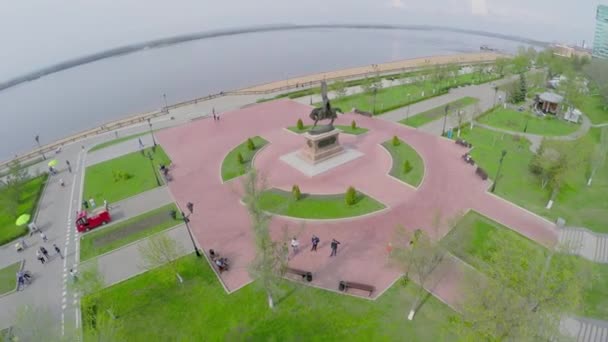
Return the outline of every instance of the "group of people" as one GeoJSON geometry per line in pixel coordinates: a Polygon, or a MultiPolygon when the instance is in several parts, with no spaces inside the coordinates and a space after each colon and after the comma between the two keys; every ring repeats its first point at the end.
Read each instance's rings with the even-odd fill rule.
{"type": "Polygon", "coordinates": [[[31,282],[31,277],[32,279],[30,272],[26,270],[20,270],[16,272],[16,276],[18,285],[17,290],[21,290],[27,284],[28,286],[31,282]]]}
{"type": "MultiPolygon", "coordinates": [[[[330,244],[331,252],[330,257],[338,255],[337,254],[337,250],[340,243],[338,240],[334,239],[333,238],[330,244]]],[[[313,234],[311,240],[311,251],[317,251],[317,248],[320,242],[320,238],[317,236],[313,234]]],[[[291,245],[293,252],[294,255],[298,253],[300,244],[296,237],[293,237],[291,241],[291,245]]]]}
{"type": "Polygon", "coordinates": [[[210,257],[212,261],[218,268],[219,272],[227,271],[229,267],[229,262],[228,258],[224,257],[220,257],[220,255],[212,249],[210,249],[209,252],[210,257]]]}
{"type": "MultiPolygon", "coordinates": [[[[41,246],[36,252],[37,259],[44,265],[46,262],[50,261],[50,255],[47,249],[43,246],[41,246]]],[[[65,259],[61,252],[60,248],[55,244],[53,244],[53,248],[55,252],[55,256],[56,255],[60,256],[61,259],[65,259]]],[[[44,238],[44,242],[47,242],[46,238],[45,240],[44,238]]],[[[42,232],[41,235],[43,234],[42,232]]]]}

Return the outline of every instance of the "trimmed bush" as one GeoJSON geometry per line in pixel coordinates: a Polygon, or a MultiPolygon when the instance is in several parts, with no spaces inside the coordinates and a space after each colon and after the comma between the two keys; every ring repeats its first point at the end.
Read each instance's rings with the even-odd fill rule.
{"type": "Polygon", "coordinates": [[[237,160],[239,164],[244,164],[245,161],[244,160],[243,155],[239,152],[237,155],[237,160]]]}
{"type": "Polygon", "coordinates": [[[396,136],[395,135],[392,139],[392,145],[394,146],[398,146],[400,145],[400,141],[398,137],[396,136]]]}
{"type": "Polygon", "coordinates": [[[404,162],[403,169],[404,174],[407,174],[412,171],[412,167],[408,159],[404,162]]]}
{"type": "Polygon", "coordinates": [[[300,189],[298,185],[293,185],[292,190],[293,198],[297,201],[301,199],[301,193],[300,189]]]}
{"type": "Polygon", "coordinates": [[[133,178],[133,175],[127,172],[120,170],[117,171],[113,169],[112,174],[114,182],[118,182],[122,180],[126,180],[125,181],[130,179],[133,178]]]}
{"type": "Polygon", "coordinates": [[[347,189],[345,196],[345,201],[347,205],[353,205],[356,203],[357,197],[357,192],[355,188],[351,186],[347,189]]]}
{"type": "Polygon", "coordinates": [[[247,141],[247,148],[252,151],[256,149],[256,147],[252,139],[250,138],[248,138],[247,141]]]}
{"type": "Polygon", "coordinates": [[[357,125],[355,120],[354,119],[351,123],[351,127],[354,131],[357,127],[357,125]]]}
{"type": "Polygon", "coordinates": [[[304,125],[301,119],[298,119],[296,126],[297,126],[298,130],[302,130],[304,129],[304,125]]]}

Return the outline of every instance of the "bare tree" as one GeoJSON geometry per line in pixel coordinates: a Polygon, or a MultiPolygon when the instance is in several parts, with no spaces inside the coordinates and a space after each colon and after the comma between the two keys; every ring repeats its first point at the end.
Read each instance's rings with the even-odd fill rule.
{"type": "Polygon", "coordinates": [[[59,326],[51,313],[47,308],[25,305],[17,309],[15,325],[14,323],[11,332],[13,335],[11,339],[7,339],[7,341],[62,341],[61,332],[59,326]]]}
{"type": "Polygon", "coordinates": [[[178,242],[170,237],[166,234],[158,234],[151,237],[144,243],[138,246],[138,250],[144,263],[143,267],[149,270],[166,264],[175,274],[180,284],[183,283],[183,279],[179,272],[178,258],[183,254],[183,246],[178,242]]]}
{"type": "Polygon", "coordinates": [[[347,96],[347,89],[346,82],[343,81],[345,80],[339,79],[333,83],[332,87],[335,93],[336,99],[341,99],[347,96]]]}
{"type": "Polygon", "coordinates": [[[263,289],[267,297],[269,307],[272,309],[275,305],[275,299],[282,293],[280,285],[287,266],[287,259],[289,251],[286,241],[273,241],[270,235],[269,227],[271,215],[264,211],[260,204],[260,197],[264,189],[263,181],[258,178],[257,171],[252,170],[245,177],[243,184],[245,194],[243,200],[249,213],[251,221],[251,227],[254,234],[256,253],[255,257],[249,268],[249,273],[263,289]]]}
{"type": "Polygon", "coordinates": [[[589,158],[590,166],[590,172],[587,183],[587,186],[591,186],[592,181],[597,171],[604,165],[608,151],[608,127],[603,127],[601,130],[599,143],[596,144],[589,158]]]}

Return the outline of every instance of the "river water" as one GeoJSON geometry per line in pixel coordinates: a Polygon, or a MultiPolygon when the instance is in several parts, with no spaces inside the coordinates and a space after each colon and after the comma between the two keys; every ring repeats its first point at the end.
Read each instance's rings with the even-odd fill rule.
{"type": "MultiPolygon", "coordinates": [[[[513,53],[521,43],[493,38],[451,32],[366,29],[310,29],[298,31],[279,31],[243,34],[207,39],[159,48],[143,50],[132,54],[110,58],[63,71],[0,92],[0,133],[3,142],[0,146],[0,161],[19,153],[26,152],[35,146],[34,136],[38,133],[43,144],[98,125],[136,113],[159,109],[164,105],[162,95],[166,94],[169,104],[219,92],[312,73],[418,57],[479,51],[480,45],[486,45],[513,53]]],[[[30,69],[43,67],[38,65],[30,69]]]]}

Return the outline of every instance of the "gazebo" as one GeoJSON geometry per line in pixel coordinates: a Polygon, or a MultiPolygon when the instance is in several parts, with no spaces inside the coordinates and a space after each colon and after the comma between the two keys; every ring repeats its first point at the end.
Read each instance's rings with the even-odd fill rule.
{"type": "Polygon", "coordinates": [[[535,101],[535,108],[545,113],[557,114],[559,109],[559,104],[563,101],[563,97],[557,94],[550,92],[544,92],[544,93],[537,95],[535,101]]]}

